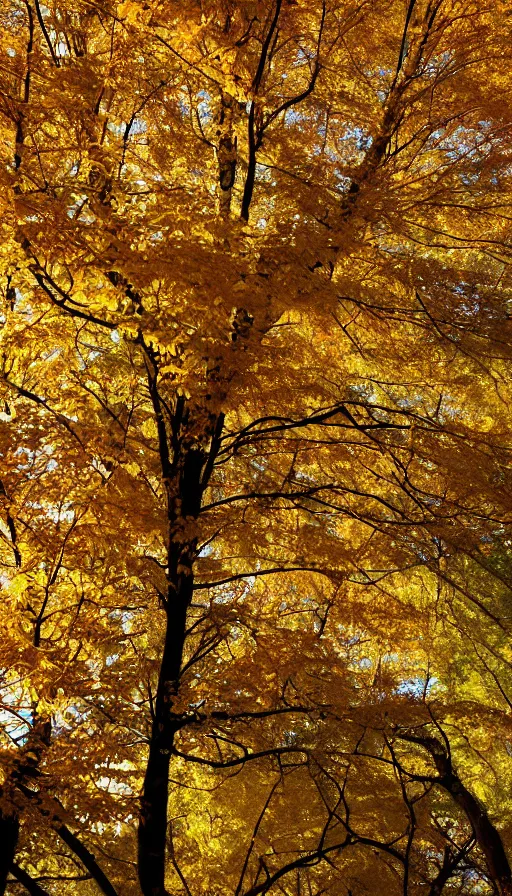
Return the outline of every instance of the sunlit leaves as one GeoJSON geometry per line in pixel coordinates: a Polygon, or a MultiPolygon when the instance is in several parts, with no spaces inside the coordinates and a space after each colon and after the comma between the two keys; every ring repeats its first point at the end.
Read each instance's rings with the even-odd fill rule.
{"type": "Polygon", "coordinates": [[[0,551],[4,613],[0,621],[1,770],[4,801],[21,821],[18,862],[52,894],[65,887],[87,896],[106,884],[57,833],[63,819],[96,857],[120,896],[140,896],[136,864],[145,894],[170,892],[225,893],[437,894],[446,870],[445,893],[508,893],[452,783],[481,800],[483,814],[510,836],[510,364],[510,42],[505,4],[322,2],[79,3],[11,0],[0,12],[1,214],[0,551]],[[143,882],[136,856],[136,825],[151,824],[151,812],[139,799],[150,749],[169,761],[170,794],[160,830],[165,866],[158,890],[143,882]],[[167,676],[161,659],[173,637],[175,672],[167,676]],[[172,736],[154,748],[172,718],[172,736]],[[438,770],[450,760],[452,780],[438,770]]]}

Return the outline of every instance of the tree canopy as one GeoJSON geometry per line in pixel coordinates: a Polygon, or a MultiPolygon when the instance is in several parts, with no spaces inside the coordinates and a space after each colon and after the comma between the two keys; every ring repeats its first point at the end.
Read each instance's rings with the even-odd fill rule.
{"type": "Polygon", "coordinates": [[[0,586],[0,894],[103,896],[512,896],[511,465],[512,5],[494,0],[44,0],[4,0],[0,10],[0,586]]]}

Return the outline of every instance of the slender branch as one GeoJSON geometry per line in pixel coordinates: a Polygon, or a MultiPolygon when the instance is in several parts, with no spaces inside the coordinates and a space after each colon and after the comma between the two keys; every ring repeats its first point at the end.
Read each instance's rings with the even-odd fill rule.
{"type": "Polygon", "coordinates": [[[470,836],[459,850],[453,853],[449,844],[446,845],[442,864],[437,875],[431,882],[428,896],[441,896],[443,890],[445,885],[449,881],[460,862],[467,856],[476,842],[474,836],[470,836]]]}
{"type": "Polygon", "coordinates": [[[317,573],[325,576],[329,576],[328,571],[320,569],[316,567],[308,566],[285,567],[281,566],[268,569],[251,571],[232,575],[218,581],[202,583],[194,583],[193,590],[205,590],[233,582],[248,578],[258,577],[280,573],[284,573],[302,571],[307,571],[317,573]]]}
{"type": "Polygon", "coordinates": [[[282,4],[282,0],[276,0],[276,6],[274,15],[263,44],[256,72],[252,84],[253,98],[251,102],[248,119],[248,164],[241,206],[241,220],[249,221],[249,211],[254,189],[256,170],[256,153],[262,141],[263,131],[259,116],[257,97],[263,76],[271,41],[279,19],[282,4]]]}
{"type": "Polygon", "coordinates": [[[70,829],[62,820],[62,814],[65,810],[56,798],[51,799],[51,809],[47,808],[39,793],[26,786],[20,779],[16,784],[17,788],[35,805],[42,816],[48,818],[51,826],[56,833],[78,858],[97,884],[104,896],[120,896],[115,888],[97,862],[93,854],[88,848],[70,829]]]}
{"type": "Polygon", "coordinates": [[[49,896],[48,891],[44,890],[30,875],[15,862],[12,862],[9,869],[11,873],[17,880],[27,891],[32,896],[49,896]]]}
{"type": "Polygon", "coordinates": [[[216,769],[227,769],[242,765],[248,762],[271,757],[278,757],[283,755],[298,754],[307,754],[308,751],[304,748],[296,747],[279,747],[251,753],[244,747],[244,755],[230,760],[212,760],[190,754],[185,753],[173,747],[172,751],[173,755],[190,762],[216,769]]]}
{"type": "Polygon", "coordinates": [[[169,449],[169,442],[165,420],[157,382],[158,372],[158,366],[155,354],[149,345],[147,345],[141,335],[139,341],[143,348],[145,356],[148,388],[154,412],[157,430],[162,477],[168,488],[170,478],[172,473],[172,467],[169,449]]]}
{"type": "Polygon", "coordinates": [[[218,456],[222,442],[222,433],[225,417],[224,413],[220,413],[217,418],[209,452],[201,477],[201,486],[204,491],[210,479],[213,469],[216,457],[218,456]]]}
{"type": "Polygon", "coordinates": [[[66,417],[51,407],[45,399],[35,393],[20,386],[5,377],[5,382],[12,388],[16,390],[19,395],[42,407],[54,417],[70,434],[79,444],[83,451],[87,450],[79,436],[71,425],[66,417]]]}
{"type": "Polygon", "coordinates": [[[173,867],[177,874],[182,884],[187,896],[192,896],[190,888],[177,860],[175,852],[172,825],[172,820],[169,824],[169,854],[173,867]]]}
{"type": "MultiPolygon", "coordinates": [[[[81,311],[77,308],[73,308],[66,304],[66,299],[71,302],[71,298],[65,293],[63,298],[58,299],[46,282],[49,276],[40,271],[34,270],[32,272],[38,284],[50,299],[52,303],[63,310],[71,316],[103,327],[112,331],[117,328],[117,324],[107,321],[92,314],[81,311]]],[[[55,289],[55,284],[51,283],[52,288],[55,289]]]]}
{"type": "Polygon", "coordinates": [[[251,888],[244,892],[243,896],[258,896],[271,888],[280,879],[292,871],[302,868],[318,864],[323,860],[331,853],[335,852],[339,852],[355,843],[353,839],[348,833],[344,840],[335,844],[309,852],[295,860],[288,863],[272,874],[269,874],[266,881],[251,888]]]}
{"type": "Polygon", "coordinates": [[[53,62],[56,67],[60,67],[60,61],[56,55],[47,30],[41,11],[39,0],[34,0],[37,18],[42,32],[50,52],[53,62]]]}
{"type": "Polygon", "coordinates": [[[296,105],[308,97],[313,92],[320,70],[320,59],[319,54],[325,22],[326,12],[326,4],[324,0],[322,7],[322,12],[316,51],[315,62],[310,80],[308,86],[300,94],[290,98],[284,102],[267,117],[264,124],[264,130],[272,122],[283,112],[296,105]]]}
{"type": "Polygon", "coordinates": [[[282,0],[276,0],[276,6],[273,18],[263,44],[257,68],[252,84],[252,89],[255,94],[257,94],[261,83],[271,41],[275,30],[277,26],[281,10],[282,0]]]}
{"type": "Polygon", "coordinates": [[[251,855],[253,850],[258,832],[272,798],[278,785],[281,781],[281,777],[280,775],[273,785],[265,801],[254,827],[249,846],[246,853],[237,887],[235,891],[235,896],[239,896],[242,890],[243,882],[251,855]]]}
{"type": "Polygon", "coordinates": [[[415,6],[416,0],[409,0],[402,37],[398,60],[396,71],[392,85],[391,90],[395,89],[396,82],[402,67],[406,52],[407,33],[411,17],[415,6]]]}

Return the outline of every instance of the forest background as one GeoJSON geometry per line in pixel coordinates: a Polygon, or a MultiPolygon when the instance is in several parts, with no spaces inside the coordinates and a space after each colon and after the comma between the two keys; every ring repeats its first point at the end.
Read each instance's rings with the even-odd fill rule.
{"type": "Polygon", "coordinates": [[[496,0],[183,0],[3,0],[0,12],[0,324],[0,583],[0,894],[139,896],[275,896],[508,896],[512,895],[511,554],[511,408],[512,5],[496,0]]]}

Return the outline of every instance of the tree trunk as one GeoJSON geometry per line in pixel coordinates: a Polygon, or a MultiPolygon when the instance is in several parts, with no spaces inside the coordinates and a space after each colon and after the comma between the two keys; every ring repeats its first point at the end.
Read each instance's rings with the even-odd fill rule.
{"type": "Polygon", "coordinates": [[[166,896],[165,880],[165,855],[167,835],[167,812],[169,767],[175,734],[179,727],[179,722],[172,712],[173,698],[176,694],[185,637],[186,613],[190,599],[186,591],[191,591],[192,579],[188,588],[175,595],[169,592],[167,612],[165,641],[158,681],[148,760],[145,774],[138,832],[138,869],[140,884],[144,896],[166,896]]]}
{"type": "Polygon", "coordinates": [[[512,896],[512,871],[499,832],[490,819],[484,806],[466,788],[453,768],[448,748],[436,737],[401,734],[402,739],[418,744],[427,749],[432,757],[439,775],[438,783],[448,792],[463,811],[471,825],[475,839],[484,855],[490,878],[497,887],[499,896],[512,896]]]}
{"type": "Polygon", "coordinates": [[[51,739],[51,721],[41,719],[34,715],[33,725],[11,771],[4,784],[0,797],[4,802],[4,806],[0,810],[0,896],[5,893],[7,878],[15,859],[20,827],[19,811],[16,805],[14,797],[15,789],[21,783],[38,775],[38,767],[44,752],[48,747],[51,739]]]}
{"type": "Polygon", "coordinates": [[[499,832],[489,818],[485,809],[477,799],[467,790],[454,772],[451,771],[441,777],[440,783],[452,796],[455,802],[462,808],[471,824],[476,841],[484,854],[490,877],[497,886],[500,896],[512,896],[512,871],[499,832]]]}
{"type": "Polygon", "coordinates": [[[174,506],[170,510],[170,532],[168,554],[168,589],[165,603],[166,617],[165,639],[157,687],[148,759],[144,781],[138,832],[138,873],[143,896],[168,896],[165,885],[168,789],[169,769],[174,738],[182,723],[180,715],[173,713],[173,704],[178,691],[186,634],[187,613],[193,594],[193,566],[198,540],[181,541],[179,534],[179,521],[198,518],[204,486],[200,480],[207,455],[199,448],[189,448],[182,458],[181,468],[175,475],[177,494],[174,506]]]}
{"type": "Polygon", "coordinates": [[[4,896],[6,888],[8,875],[14,861],[17,845],[19,833],[19,818],[15,811],[10,812],[7,808],[0,810],[0,896],[4,896]]]}

